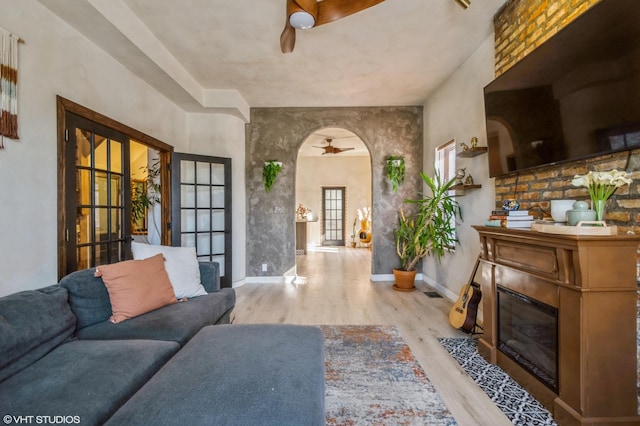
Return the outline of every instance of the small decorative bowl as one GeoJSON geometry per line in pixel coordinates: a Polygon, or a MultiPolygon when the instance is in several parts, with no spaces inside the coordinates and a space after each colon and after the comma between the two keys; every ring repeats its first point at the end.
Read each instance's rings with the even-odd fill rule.
{"type": "Polygon", "coordinates": [[[520,205],[518,201],[514,199],[508,199],[510,200],[505,200],[502,207],[502,210],[509,210],[507,211],[515,210],[519,210],[520,205]]]}

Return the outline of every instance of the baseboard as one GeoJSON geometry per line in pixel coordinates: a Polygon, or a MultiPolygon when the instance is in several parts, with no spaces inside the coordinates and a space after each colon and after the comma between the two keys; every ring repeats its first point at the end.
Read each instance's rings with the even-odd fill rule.
{"type": "Polygon", "coordinates": [[[254,277],[246,277],[244,281],[248,284],[256,283],[269,284],[278,284],[285,283],[288,277],[282,276],[258,276],[254,277]]]}
{"type": "Polygon", "coordinates": [[[423,282],[432,287],[439,293],[444,296],[448,299],[452,301],[457,301],[458,295],[454,293],[446,287],[429,278],[430,277],[423,276],[422,279],[423,282]]]}

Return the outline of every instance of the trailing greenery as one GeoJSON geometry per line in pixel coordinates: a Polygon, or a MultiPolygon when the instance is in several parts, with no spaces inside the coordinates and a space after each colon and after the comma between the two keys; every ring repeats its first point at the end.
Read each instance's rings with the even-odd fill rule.
{"type": "Polygon", "coordinates": [[[393,192],[397,192],[398,186],[403,184],[405,177],[405,162],[403,157],[392,156],[387,160],[387,164],[386,173],[388,178],[392,184],[392,188],[393,192]]]}
{"type": "Polygon", "coordinates": [[[137,185],[135,181],[131,184],[131,213],[132,217],[135,222],[145,217],[148,208],[160,202],[160,192],[161,186],[158,181],[160,170],[159,160],[157,160],[150,166],[139,167],[146,174],[146,178],[142,181],[145,185],[137,185]]]}
{"type": "Polygon", "coordinates": [[[274,160],[270,160],[265,163],[263,170],[263,182],[267,193],[270,192],[272,187],[275,182],[277,176],[282,168],[282,164],[274,160]]]}
{"type": "Polygon", "coordinates": [[[455,183],[455,178],[447,182],[443,182],[437,171],[433,179],[424,173],[420,174],[423,181],[430,190],[431,194],[424,194],[422,199],[406,199],[405,203],[415,204],[417,209],[415,214],[407,216],[401,208],[399,215],[399,224],[394,232],[397,252],[401,262],[400,270],[413,271],[417,263],[424,257],[432,253],[440,259],[449,249],[453,248],[458,241],[455,235],[454,221],[456,217],[462,218],[461,210],[456,200],[449,192],[455,183]]]}

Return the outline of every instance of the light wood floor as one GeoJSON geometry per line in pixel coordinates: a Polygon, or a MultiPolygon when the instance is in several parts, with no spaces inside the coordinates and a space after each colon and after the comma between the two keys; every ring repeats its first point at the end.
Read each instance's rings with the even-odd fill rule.
{"type": "Polygon", "coordinates": [[[512,424],[437,342],[438,337],[467,336],[451,327],[448,322],[448,314],[452,302],[445,298],[429,298],[422,291],[433,290],[424,284],[418,284],[419,290],[408,293],[393,291],[391,282],[371,282],[369,278],[371,267],[370,252],[366,249],[355,249],[340,247],[310,253],[297,257],[298,276],[306,277],[306,284],[247,284],[238,288],[234,323],[282,323],[320,325],[325,324],[396,325],[416,358],[460,425],[508,425],[512,424]]]}

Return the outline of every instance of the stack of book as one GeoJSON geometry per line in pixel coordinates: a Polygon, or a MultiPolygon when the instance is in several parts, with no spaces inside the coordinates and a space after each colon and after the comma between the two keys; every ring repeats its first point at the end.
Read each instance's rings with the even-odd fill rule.
{"type": "Polygon", "coordinates": [[[508,228],[530,229],[535,217],[530,215],[528,210],[493,210],[485,223],[485,226],[492,226],[508,228]]]}

